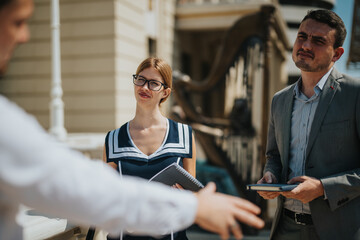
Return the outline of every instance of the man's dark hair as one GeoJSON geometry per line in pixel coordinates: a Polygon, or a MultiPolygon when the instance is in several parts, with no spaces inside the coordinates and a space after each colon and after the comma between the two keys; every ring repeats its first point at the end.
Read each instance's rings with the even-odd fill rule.
{"type": "Polygon", "coordinates": [[[346,37],[347,32],[344,24],[341,18],[334,12],[330,10],[320,9],[322,10],[310,10],[301,22],[301,23],[308,19],[312,19],[318,22],[320,22],[326,24],[332,28],[336,30],[335,37],[335,42],[333,48],[337,48],[342,46],[346,37]]]}
{"type": "Polygon", "coordinates": [[[1,9],[5,6],[11,3],[13,0],[0,0],[0,9],[1,9]]]}

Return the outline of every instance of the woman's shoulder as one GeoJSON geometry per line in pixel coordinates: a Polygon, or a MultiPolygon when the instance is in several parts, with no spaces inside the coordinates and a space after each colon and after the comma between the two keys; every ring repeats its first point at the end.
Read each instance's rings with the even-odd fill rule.
{"type": "Polygon", "coordinates": [[[128,122],[124,123],[121,127],[108,131],[108,132],[106,136],[106,138],[107,140],[110,135],[113,136],[115,136],[113,135],[117,136],[121,135],[119,136],[126,134],[127,136],[127,127],[129,123],[130,122],[128,122]]]}
{"type": "Polygon", "coordinates": [[[192,128],[188,125],[184,123],[177,122],[170,119],[169,120],[169,125],[168,137],[168,141],[172,142],[174,141],[183,144],[185,144],[185,142],[191,141],[192,132],[192,128]]]}
{"type": "Polygon", "coordinates": [[[117,132],[122,131],[127,129],[127,124],[128,126],[129,122],[125,122],[127,123],[124,123],[121,127],[108,131],[108,134],[112,132],[117,132]]]}
{"type": "Polygon", "coordinates": [[[179,122],[173,120],[168,118],[169,123],[170,127],[171,130],[171,128],[176,129],[180,128],[178,127],[185,129],[183,128],[190,129],[191,129],[191,126],[187,124],[179,122]]]}

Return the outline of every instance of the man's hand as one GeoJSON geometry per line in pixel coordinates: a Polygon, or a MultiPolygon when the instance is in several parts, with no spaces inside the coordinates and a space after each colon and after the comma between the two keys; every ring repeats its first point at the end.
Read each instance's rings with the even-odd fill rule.
{"type": "Polygon", "coordinates": [[[307,203],[319,197],[324,195],[324,189],[322,184],[320,180],[318,179],[306,176],[298,176],[300,177],[295,177],[289,180],[287,184],[292,184],[300,182],[299,186],[298,186],[291,191],[285,192],[281,192],[281,194],[287,198],[290,198],[299,200],[304,203],[307,203]]]}
{"type": "MultiPolygon", "coordinates": [[[[277,179],[276,178],[271,172],[267,171],[261,179],[257,182],[258,184],[265,183],[277,183],[277,179]]],[[[279,196],[281,194],[278,192],[260,191],[257,191],[258,194],[265,199],[273,199],[279,196]]]]}
{"type": "Polygon", "coordinates": [[[195,220],[196,224],[205,229],[219,234],[223,240],[229,238],[231,231],[237,240],[243,237],[241,228],[237,221],[244,223],[257,228],[261,228],[264,226],[264,222],[259,218],[256,215],[260,213],[260,208],[248,201],[240,198],[215,192],[216,188],[215,183],[209,183],[206,187],[197,193],[196,196],[198,199],[198,208],[195,220]]]}

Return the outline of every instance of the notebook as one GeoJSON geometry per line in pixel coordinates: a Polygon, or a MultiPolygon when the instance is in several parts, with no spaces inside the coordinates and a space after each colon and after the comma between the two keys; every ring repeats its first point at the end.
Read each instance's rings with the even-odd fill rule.
{"type": "Polygon", "coordinates": [[[180,184],[183,188],[192,191],[198,191],[204,187],[202,183],[200,182],[189,173],[186,170],[176,163],[173,163],[162,170],[153,176],[149,181],[161,182],[162,183],[171,186],[175,184],[176,183],[180,184]]]}
{"type": "Polygon", "coordinates": [[[247,190],[262,191],[277,191],[279,192],[284,191],[290,191],[299,185],[297,184],[268,184],[264,183],[266,184],[250,184],[246,186],[247,188],[247,190]]]}

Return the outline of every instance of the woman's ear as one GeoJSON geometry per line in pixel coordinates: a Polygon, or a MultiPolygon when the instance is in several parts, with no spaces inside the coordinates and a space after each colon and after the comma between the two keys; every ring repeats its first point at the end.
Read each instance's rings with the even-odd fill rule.
{"type": "Polygon", "coordinates": [[[170,96],[171,92],[171,88],[168,88],[164,89],[163,93],[163,97],[160,102],[161,103],[165,101],[166,101],[166,99],[170,96]]]}
{"type": "Polygon", "coordinates": [[[163,91],[164,93],[164,98],[170,97],[169,96],[171,93],[171,88],[167,88],[163,91]]]}

